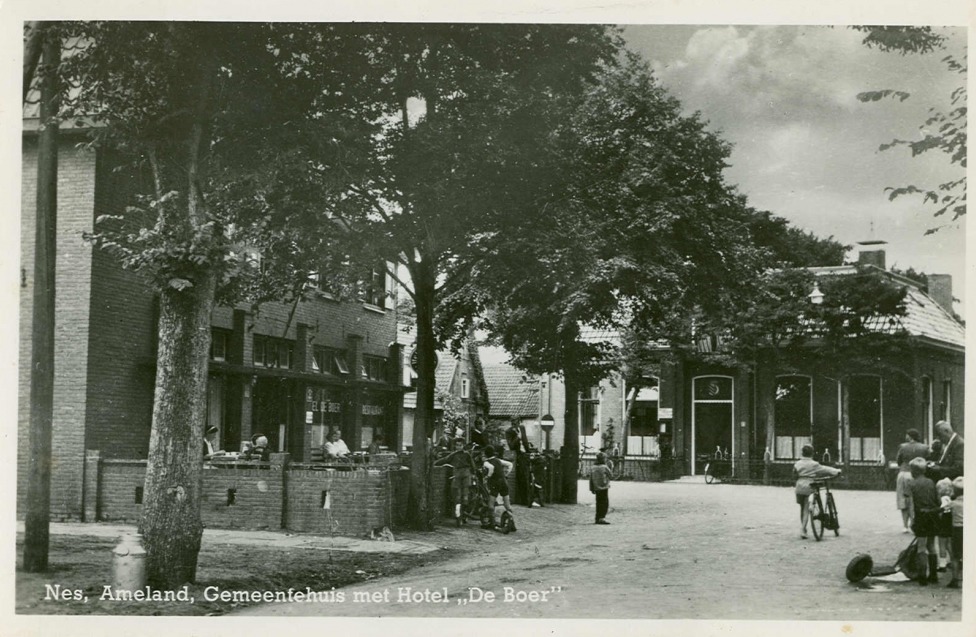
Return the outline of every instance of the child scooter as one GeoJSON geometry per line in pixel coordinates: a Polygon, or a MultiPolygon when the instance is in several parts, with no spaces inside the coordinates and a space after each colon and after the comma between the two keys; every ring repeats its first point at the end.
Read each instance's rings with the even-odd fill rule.
{"type": "Polygon", "coordinates": [[[869,554],[858,554],[849,562],[845,573],[848,580],[854,583],[858,582],[869,576],[876,577],[891,575],[898,572],[903,573],[908,579],[915,580],[922,574],[916,565],[916,557],[918,550],[916,537],[905,549],[901,551],[894,565],[875,567],[873,560],[869,554]]]}

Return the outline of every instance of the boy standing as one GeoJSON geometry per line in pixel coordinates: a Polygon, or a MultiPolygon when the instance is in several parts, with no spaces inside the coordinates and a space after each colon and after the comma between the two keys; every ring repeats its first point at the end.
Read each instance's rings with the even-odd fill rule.
{"type": "Polygon", "coordinates": [[[606,457],[605,453],[601,451],[596,456],[595,463],[591,470],[589,480],[590,492],[596,495],[596,505],[595,524],[606,525],[610,524],[605,518],[609,508],[608,492],[610,487],[611,473],[609,468],[606,464],[606,457]]]}
{"type": "Polygon", "coordinates": [[[434,462],[434,466],[449,465],[453,470],[453,492],[455,504],[454,514],[456,527],[466,522],[463,506],[467,503],[469,487],[472,481],[473,472],[475,468],[474,461],[470,453],[464,449],[464,440],[456,437],[453,441],[453,451],[449,455],[434,462]]]}
{"type": "Polygon", "coordinates": [[[486,459],[483,466],[487,480],[487,485],[492,502],[492,507],[497,500],[497,496],[501,495],[503,499],[503,506],[510,515],[514,516],[511,506],[509,489],[506,479],[513,467],[512,463],[496,456],[495,448],[490,445],[485,448],[484,453],[486,459]]]}
{"type": "Polygon", "coordinates": [[[912,481],[909,488],[914,508],[914,520],[912,529],[917,539],[918,554],[916,558],[919,575],[917,579],[920,585],[938,582],[938,555],[936,551],[936,538],[938,534],[938,518],[940,510],[940,503],[934,482],[926,476],[927,463],[924,458],[918,457],[909,462],[912,476],[912,481]]]}
{"type": "Polygon", "coordinates": [[[952,574],[951,579],[947,586],[949,588],[960,588],[962,580],[963,534],[963,476],[953,479],[954,497],[948,506],[952,516],[952,532],[950,553],[952,574]]]}

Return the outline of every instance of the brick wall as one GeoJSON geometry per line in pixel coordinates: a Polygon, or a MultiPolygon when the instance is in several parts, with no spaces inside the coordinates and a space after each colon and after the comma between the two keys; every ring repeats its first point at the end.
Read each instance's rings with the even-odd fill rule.
{"type": "Polygon", "coordinates": [[[392,479],[387,470],[375,469],[343,471],[329,469],[324,471],[291,469],[288,473],[285,526],[291,530],[321,534],[333,532],[338,535],[360,536],[377,527],[393,525],[392,479]]]}
{"type": "MultiPolygon", "coordinates": [[[[347,471],[326,470],[322,471],[293,467],[283,468],[273,463],[219,466],[204,470],[201,512],[203,523],[210,528],[273,529],[286,528],[293,531],[327,534],[332,530],[336,535],[361,536],[378,527],[395,525],[406,518],[406,494],[409,487],[407,471],[379,469],[347,471]],[[328,494],[328,509],[324,505],[324,494],[328,494]]],[[[138,500],[145,478],[145,461],[133,460],[100,459],[97,471],[90,470],[88,475],[98,475],[97,486],[88,485],[86,490],[96,492],[97,504],[94,520],[139,523],[142,507],[138,500]]]]}
{"type": "MultiPolygon", "coordinates": [[[[55,374],[52,449],[56,461],[52,465],[51,492],[51,513],[54,520],[81,518],[83,473],[85,462],[85,427],[89,314],[89,299],[91,284],[91,249],[82,239],[82,232],[91,229],[95,194],[95,153],[75,147],[77,140],[63,135],[59,152],[56,275],[55,374]]],[[[31,340],[37,159],[36,139],[27,137],[23,141],[22,163],[21,246],[22,284],[20,290],[20,316],[18,404],[18,514],[23,515],[26,491],[30,409],[31,340]]]]}
{"type": "MultiPolygon", "coordinates": [[[[156,313],[154,296],[141,276],[122,269],[114,256],[102,250],[93,253],[90,310],[91,329],[88,352],[88,373],[86,448],[100,450],[105,458],[141,459],[147,456],[152,414],[155,371],[156,313]]],[[[116,162],[101,154],[97,169],[96,200],[97,214],[122,214],[131,201],[133,191],[138,189],[139,176],[129,171],[112,170],[116,162]]]]}

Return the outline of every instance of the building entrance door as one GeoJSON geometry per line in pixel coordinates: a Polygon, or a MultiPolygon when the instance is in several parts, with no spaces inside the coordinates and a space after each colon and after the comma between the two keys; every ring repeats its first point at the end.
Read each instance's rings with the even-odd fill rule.
{"type": "Polygon", "coordinates": [[[716,376],[706,376],[693,379],[692,423],[692,475],[699,475],[703,473],[706,459],[715,459],[718,454],[730,459],[735,457],[733,435],[734,415],[733,392],[733,381],[732,377],[716,376]]]}

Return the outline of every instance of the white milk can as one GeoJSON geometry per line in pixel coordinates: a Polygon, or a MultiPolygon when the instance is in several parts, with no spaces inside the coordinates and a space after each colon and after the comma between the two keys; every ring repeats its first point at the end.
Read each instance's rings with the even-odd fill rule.
{"type": "Polygon", "coordinates": [[[138,533],[122,535],[119,543],[113,550],[113,588],[133,591],[146,587],[146,552],[142,544],[142,535],[138,533]]]}

